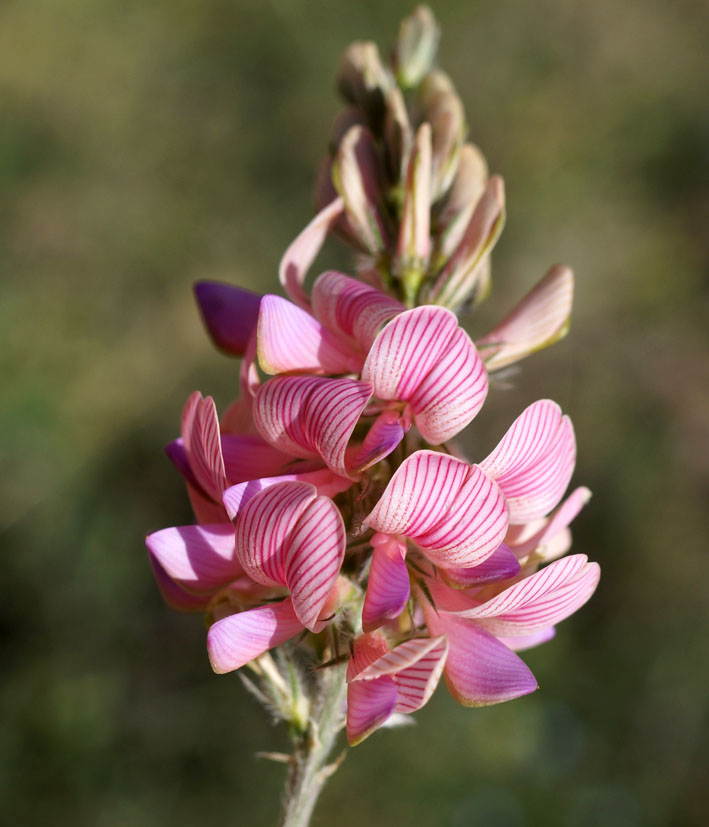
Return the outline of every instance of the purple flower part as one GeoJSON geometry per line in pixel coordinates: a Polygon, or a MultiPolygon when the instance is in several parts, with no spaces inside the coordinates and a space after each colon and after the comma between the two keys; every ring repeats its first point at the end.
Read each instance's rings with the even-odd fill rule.
{"type": "Polygon", "coordinates": [[[219,349],[230,355],[243,356],[247,348],[250,336],[256,328],[261,300],[262,296],[249,290],[221,282],[211,281],[201,281],[194,284],[194,293],[204,324],[214,343],[219,349]]]}

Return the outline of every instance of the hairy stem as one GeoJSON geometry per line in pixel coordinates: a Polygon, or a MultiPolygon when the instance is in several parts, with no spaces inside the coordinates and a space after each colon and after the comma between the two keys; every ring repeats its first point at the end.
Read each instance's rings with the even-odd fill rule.
{"type": "Polygon", "coordinates": [[[312,699],[312,711],[305,733],[296,737],[284,796],[283,807],[279,827],[308,827],[316,802],[326,781],[339,765],[339,760],[329,764],[327,762],[344,722],[344,710],[346,691],[345,671],[347,664],[339,664],[319,671],[312,699]]]}

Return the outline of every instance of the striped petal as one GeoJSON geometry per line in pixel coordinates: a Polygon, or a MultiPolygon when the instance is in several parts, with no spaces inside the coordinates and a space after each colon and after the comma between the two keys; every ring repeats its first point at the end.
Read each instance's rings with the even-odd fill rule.
{"type": "MultiPolygon", "coordinates": [[[[393,677],[398,689],[398,696],[395,712],[402,713],[412,713],[423,707],[428,701],[437,687],[447,659],[449,648],[447,638],[434,638],[435,645],[410,666],[398,671],[393,677]]],[[[395,652],[402,647],[396,647],[395,652]]]]}
{"type": "Polygon", "coordinates": [[[183,411],[181,431],[186,456],[196,481],[208,496],[217,501],[221,501],[221,495],[227,484],[227,480],[221,448],[220,428],[215,404],[211,397],[202,398],[200,391],[195,391],[188,400],[183,411]]]}
{"type": "Polygon", "coordinates": [[[242,509],[251,498],[270,486],[285,482],[299,482],[308,483],[315,486],[318,495],[333,497],[347,489],[353,484],[351,479],[340,477],[326,467],[311,471],[297,472],[271,477],[266,477],[255,479],[235,485],[226,490],[223,496],[223,501],[228,517],[233,521],[237,519],[242,509]]]}
{"type": "Polygon", "coordinates": [[[432,634],[446,634],[450,647],[444,670],[446,683],[453,697],[464,706],[486,706],[517,698],[535,691],[538,687],[537,682],[530,670],[518,656],[503,644],[476,624],[467,620],[442,613],[440,617],[432,610],[427,610],[427,622],[432,634]]]}
{"type": "Polygon", "coordinates": [[[194,286],[194,293],[203,321],[212,340],[219,349],[231,355],[243,356],[246,351],[251,333],[256,329],[261,295],[234,285],[213,281],[199,281],[194,286]]]}
{"type": "Polygon", "coordinates": [[[405,460],[396,472],[373,511],[365,518],[364,524],[382,533],[409,537],[421,547],[432,562],[445,568],[475,566],[490,556],[501,544],[507,528],[506,503],[497,485],[477,468],[450,456],[430,451],[419,451],[405,460]]]}
{"type": "Polygon", "coordinates": [[[493,554],[481,563],[475,566],[466,568],[451,568],[441,569],[441,574],[446,581],[457,588],[466,588],[508,579],[518,574],[520,570],[520,564],[515,554],[503,543],[493,554]]]}
{"type": "Polygon", "coordinates": [[[576,449],[573,428],[568,417],[562,416],[559,406],[549,400],[541,400],[530,405],[515,421],[495,449],[479,466],[498,483],[508,502],[511,523],[522,523],[543,516],[558,504],[570,480],[575,462],[576,449]]]}
{"type": "Polygon", "coordinates": [[[351,435],[371,396],[371,385],[349,379],[331,379],[315,377],[276,377],[263,384],[256,396],[254,406],[254,421],[262,436],[278,449],[299,457],[321,457],[331,469],[341,476],[350,476],[346,461],[346,452],[351,435]]]}
{"type": "Polygon", "coordinates": [[[210,627],[207,637],[207,650],[212,667],[215,672],[221,674],[236,670],[268,650],[285,642],[301,632],[303,627],[297,617],[290,600],[285,600],[279,603],[271,604],[228,616],[216,622],[210,627]]]}
{"type": "Polygon", "coordinates": [[[258,322],[258,358],[260,366],[266,373],[275,374],[295,371],[300,372],[337,374],[359,371],[363,360],[353,349],[340,342],[334,334],[325,328],[309,313],[283,298],[272,295],[267,295],[262,298],[258,322]]]}
{"type": "Polygon", "coordinates": [[[339,510],[328,497],[318,497],[308,505],[299,518],[290,535],[285,549],[284,562],[285,582],[290,591],[294,609],[301,623],[308,629],[313,630],[337,579],[345,554],[345,529],[339,510]]]}
{"type": "Polygon", "coordinates": [[[323,244],[327,235],[332,229],[344,212],[344,202],[339,196],[320,211],[289,246],[280,262],[279,271],[280,282],[288,295],[299,306],[308,309],[310,301],[303,287],[307,273],[323,244]]]}
{"type": "Polygon", "coordinates": [[[383,329],[372,346],[362,371],[362,380],[371,383],[376,398],[409,402],[414,414],[414,420],[423,437],[432,444],[440,444],[455,435],[473,419],[482,406],[487,392],[487,376],[482,362],[471,340],[459,327],[455,315],[446,309],[432,306],[423,306],[400,314],[383,329]]]}
{"type": "Polygon", "coordinates": [[[348,743],[352,746],[357,745],[370,735],[390,717],[396,707],[398,698],[398,688],[394,680],[390,677],[385,677],[370,681],[353,682],[348,684],[347,695],[347,721],[346,730],[348,743]]]}
{"type": "Polygon", "coordinates": [[[410,586],[408,572],[405,560],[406,544],[382,534],[372,537],[373,553],[362,615],[362,625],[365,632],[369,632],[377,628],[387,621],[398,616],[405,607],[410,595],[410,586]]]}
{"type": "Polygon", "coordinates": [[[357,475],[391,453],[401,441],[407,428],[403,426],[401,417],[394,411],[383,411],[370,428],[362,444],[351,448],[347,455],[346,464],[350,474],[357,475]]]}
{"type": "Polygon", "coordinates": [[[404,306],[393,298],[357,280],[335,271],[327,271],[320,275],[314,283],[312,293],[312,311],[316,318],[329,330],[355,344],[365,353],[369,350],[382,326],[396,315],[405,310],[404,306]]]}
{"type": "Polygon", "coordinates": [[[434,285],[429,296],[429,301],[456,310],[475,291],[477,282],[484,271],[482,267],[501,232],[504,223],[505,211],[504,186],[500,176],[492,176],[487,184],[485,191],[478,202],[460,243],[434,285]]]}
{"type": "Polygon", "coordinates": [[[568,331],[573,298],[573,273],[569,268],[556,265],[506,317],[477,343],[482,352],[488,371],[500,369],[554,343],[565,336],[568,331]]]}
{"type": "Polygon", "coordinates": [[[265,489],[251,498],[242,509],[236,524],[236,555],[245,572],[254,580],[265,585],[287,585],[285,562],[287,545],[299,519],[317,496],[314,486],[301,482],[282,482],[265,489]]]}
{"type": "Polygon", "coordinates": [[[600,575],[600,567],[595,563],[588,563],[586,555],[572,555],[553,562],[542,570],[520,581],[481,605],[459,613],[460,617],[473,619],[494,634],[513,636],[529,635],[557,624],[572,614],[588,600],[596,589],[600,575]]]}
{"type": "Polygon", "coordinates": [[[233,526],[229,523],[215,525],[192,525],[162,529],[146,537],[147,547],[169,577],[183,587],[196,592],[209,592],[233,580],[242,573],[242,569],[235,555],[235,539],[233,526]]]}

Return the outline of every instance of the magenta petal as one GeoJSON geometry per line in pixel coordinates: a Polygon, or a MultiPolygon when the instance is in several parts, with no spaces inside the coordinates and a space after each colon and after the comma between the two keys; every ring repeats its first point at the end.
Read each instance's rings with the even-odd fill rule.
{"type": "Polygon", "coordinates": [[[405,430],[401,423],[401,419],[396,411],[384,411],[377,419],[369,430],[362,445],[347,458],[346,464],[351,474],[358,474],[390,454],[399,444],[404,436],[405,430]]]}
{"type": "Polygon", "coordinates": [[[327,271],[320,275],[313,285],[312,296],[312,312],[321,323],[331,331],[358,345],[364,353],[368,351],[382,326],[395,316],[405,310],[405,306],[393,298],[357,280],[335,271],[327,271]]]}
{"type": "Polygon", "coordinates": [[[320,457],[336,473],[344,477],[351,475],[346,463],[346,453],[350,438],[359,418],[371,397],[371,387],[366,383],[348,379],[331,379],[316,377],[277,377],[265,383],[259,390],[254,402],[254,421],[263,437],[278,449],[299,457],[320,457]]]}
{"type": "Polygon", "coordinates": [[[432,620],[437,634],[446,633],[450,647],[444,671],[447,686],[455,699],[464,706],[485,706],[513,699],[531,693],[537,689],[537,682],[530,670],[518,656],[494,637],[480,628],[473,622],[443,614],[440,621],[432,620]]]}
{"type": "Polygon", "coordinates": [[[301,623],[310,630],[314,630],[339,573],[345,553],[345,529],[339,510],[328,497],[319,497],[307,505],[295,525],[289,537],[284,556],[285,581],[290,591],[294,609],[301,623]]]}
{"type": "Polygon", "coordinates": [[[443,307],[423,306],[402,313],[388,323],[373,343],[362,370],[362,380],[371,383],[376,397],[385,400],[409,402],[414,413],[414,420],[423,437],[432,444],[440,444],[455,435],[473,419],[483,404],[487,391],[487,376],[482,362],[470,338],[459,328],[455,315],[443,307]]]}
{"type": "Polygon", "coordinates": [[[230,355],[243,356],[246,350],[251,333],[256,329],[261,296],[249,290],[221,282],[201,281],[194,284],[194,293],[205,325],[215,345],[230,355]]]}
{"type": "MultiPolygon", "coordinates": [[[[393,538],[385,538],[383,542],[378,542],[374,547],[362,617],[362,624],[365,632],[369,632],[379,627],[386,621],[397,617],[405,607],[410,595],[410,587],[408,571],[405,561],[406,548],[405,544],[393,538]]],[[[384,538],[383,534],[374,537],[384,538]]]]}
{"type": "Polygon", "coordinates": [[[498,639],[513,651],[517,652],[521,651],[525,651],[547,642],[555,637],[556,631],[553,626],[528,635],[508,636],[498,636],[498,639]]]}
{"type": "Polygon", "coordinates": [[[189,464],[184,446],[184,442],[181,437],[167,444],[165,450],[168,457],[178,470],[185,480],[191,485],[201,490],[201,487],[195,477],[189,464]]]}
{"type": "Polygon", "coordinates": [[[207,607],[212,595],[200,595],[189,592],[183,589],[169,576],[153,554],[149,552],[149,559],[157,585],[164,600],[169,607],[178,611],[189,612],[203,612],[207,607]]]}
{"type": "Polygon", "coordinates": [[[520,570],[520,564],[515,554],[503,544],[489,557],[482,562],[474,566],[466,568],[450,568],[442,569],[443,577],[459,588],[464,588],[482,585],[488,583],[511,578],[518,574],[520,570]]]}
{"type": "MultiPolygon", "coordinates": [[[[398,697],[395,711],[401,713],[412,713],[423,707],[428,701],[437,687],[447,659],[449,648],[448,640],[444,637],[433,639],[435,645],[410,666],[400,670],[393,676],[398,689],[398,697]]],[[[401,648],[397,647],[394,652],[401,648]]]]}
{"type": "MultiPolygon", "coordinates": [[[[578,487],[566,499],[552,514],[548,519],[541,521],[541,527],[529,534],[526,527],[522,529],[523,533],[512,543],[516,556],[521,557],[541,547],[547,547],[564,531],[578,514],[583,506],[590,500],[591,493],[587,487],[578,487]]],[[[536,526],[538,522],[534,522],[529,525],[536,526]]]]}
{"type": "Polygon", "coordinates": [[[600,576],[600,569],[597,563],[588,563],[585,555],[571,555],[551,563],[540,571],[525,578],[479,606],[461,613],[467,618],[473,618],[494,634],[511,636],[532,634],[562,621],[586,603],[596,589],[600,576]]]}
{"type": "Polygon", "coordinates": [[[293,458],[289,455],[276,449],[257,434],[235,435],[223,435],[221,441],[222,451],[226,475],[230,483],[234,484],[254,479],[258,477],[277,475],[293,458]]]}
{"type": "Polygon", "coordinates": [[[362,741],[372,733],[391,716],[396,706],[398,695],[398,689],[392,677],[383,677],[370,681],[361,681],[349,683],[347,694],[347,738],[350,745],[354,746],[362,741]]]}
{"type": "Polygon", "coordinates": [[[303,630],[303,626],[297,618],[290,600],[286,600],[228,616],[216,622],[210,627],[207,637],[207,648],[211,664],[214,671],[221,674],[235,670],[274,647],[282,644],[303,630]]]}
{"type": "Polygon", "coordinates": [[[319,323],[314,317],[301,308],[278,296],[267,295],[262,298],[258,324],[258,357],[261,368],[268,374],[295,372],[338,374],[359,371],[363,358],[319,323]]]}
{"type": "Polygon", "coordinates": [[[242,509],[236,524],[236,554],[245,572],[254,580],[265,585],[286,585],[286,552],[290,537],[301,516],[316,497],[315,486],[300,482],[281,482],[265,489],[251,498],[242,509]]]}
{"type": "Polygon", "coordinates": [[[229,519],[236,520],[247,502],[254,496],[270,486],[285,482],[304,482],[315,486],[318,495],[333,497],[347,489],[353,484],[351,480],[339,476],[326,467],[312,471],[297,472],[270,477],[255,479],[235,485],[225,491],[223,500],[229,519]]]}
{"type": "Polygon", "coordinates": [[[498,483],[508,501],[511,523],[523,523],[544,515],[557,505],[569,483],[575,463],[576,449],[573,428],[569,419],[562,416],[559,406],[549,400],[541,400],[529,406],[514,422],[495,449],[479,466],[498,483]]]}
{"type": "Polygon", "coordinates": [[[197,482],[204,492],[214,500],[219,501],[227,483],[221,447],[220,427],[215,404],[211,397],[202,398],[201,394],[196,390],[188,400],[182,413],[181,431],[185,452],[191,469],[197,482]]]}
{"type": "Polygon", "coordinates": [[[280,282],[291,299],[301,307],[308,308],[310,304],[309,299],[303,288],[304,281],[308,271],[324,242],[327,235],[337,222],[344,211],[344,201],[340,198],[336,198],[319,212],[289,246],[280,262],[279,271],[280,282]]]}
{"type": "Polygon", "coordinates": [[[146,544],[152,555],[160,564],[167,575],[183,587],[193,591],[202,592],[213,590],[233,580],[243,572],[235,554],[235,538],[233,526],[227,523],[214,525],[192,525],[163,529],[146,537],[146,544]]]}
{"type": "Polygon", "coordinates": [[[447,455],[430,451],[418,451],[404,461],[392,478],[375,508],[364,520],[364,524],[382,533],[409,537],[421,547],[432,562],[446,568],[478,565],[501,545],[507,529],[507,517],[505,500],[496,484],[477,467],[447,455]]]}

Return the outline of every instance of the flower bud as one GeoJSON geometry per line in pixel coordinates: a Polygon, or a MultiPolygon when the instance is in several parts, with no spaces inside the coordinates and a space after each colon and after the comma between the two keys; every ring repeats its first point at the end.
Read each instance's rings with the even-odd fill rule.
{"type": "Polygon", "coordinates": [[[341,142],[332,170],[333,182],[338,192],[344,200],[348,222],[364,251],[375,254],[387,249],[389,236],[380,206],[382,199],[382,173],[381,162],[373,135],[370,130],[360,126],[354,126],[347,133],[341,142]]]}
{"type": "Polygon", "coordinates": [[[430,69],[434,60],[440,37],[440,30],[431,10],[426,6],[421,5],[417,7],[411,15],[403,20],[400,26],[398,39],[393,51],[392,59],[398,83],[405,88],[410,88],[416,86],[430,69]]]}
{"type": "Polygon", "coordinates": [[[346,101],[363,109],[374,127],[378,128],[383,117],[386,93],[393,87],[393,80],[389,71],[383,64],[375,42],[354,42],[347,50],[341,60],[337,76],[337,88],[346,101]]]}
{"type": "Polygon", "coordinates": [[[433,71],[425,77],[420,88],[419,99],[421,121],[427,121],[431,124],[432,132],[433,171],[432,176],[432,201],[437,200],[447,191],[456,173],[461,149],[464,141],[466,129],[463,105],[447,75],[440,71],[433,71]]]}

